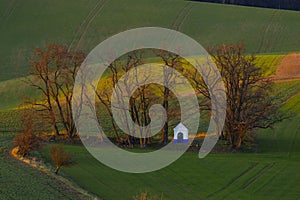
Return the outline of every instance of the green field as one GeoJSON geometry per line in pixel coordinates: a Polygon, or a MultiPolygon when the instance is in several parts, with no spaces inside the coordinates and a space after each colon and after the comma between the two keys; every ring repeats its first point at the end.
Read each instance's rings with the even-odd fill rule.
{"type": "Polygon", "coordinates": [[[281,11],[269,9],[251,8],[226,5],[218,5],[180,0],[156,0],[150,1],[142,0],[118,1],[78,0],[75,5],[72,1],[47,1],[41,2],[33,0],[24,2],[20,0],[2,0],[0,4],[0,43],[0,110],[17,107],[24,95],[31,96],[39,96],[36,92],[26,86],[21,77],[28,75],[30,57],[35,47],[40,47],[52,42],[67,44],[72,49],[82,49],[88,52],[99,43],[108,37],[119,32],[132,28],[147,26],[159,26],[179,30],[195,39],[205,47],[213,45],[240,41],[244,42],[249,53],[258,53],[266,56],[259,56],[258,63],[264,67],[268,75],[275,72],[276,67],[284,54],[291,52],[300,51],[298,36],[300,29],[297,23],[300,19],[300,13],[292,11],[281,11]]]}
{"type": "MultiPolygon", "coordinates": [[[[300,114],[300,81],[276,83],[274,87],[274,94],[284,105],[282,109],[287,113],[291,113],[291,118],[277,124],[274,129],[260,130],[257,137],[257,146],[252,148],[251,153],[212,153],[207,157],[200,160],[197,153],[189,152],[171,165],[159,171],[143,174],[131,174],[119,172],[109,168],[100,163],[89,154],[84,147],[67,145],[66,149],[72,154],[77,164],[71,168],[63,168],[61,174],[84,189],[104,199],[124,199],[130,199],[137,193],[146,191],[157,196],[163,195],[165,199],[279,199],[296,199],[300,196],[300,192],[297,186],[300,180],[298,170],[300,166],[300,149],[297,145],[300,141],[299,134],[300,114]]],[[[28,175],[36,177],[32,187],[42,195],[54,190],[52,197],[61,195],[58,188],[47,188],[45,191],[41,185],[45,184],[44,175],[2,154],[1,159],[1,178],[4,182],[10,178],[14,179],[17,174],[22,173],[22,178],[26,179],[28,175]]],[[[22,183],[18,182],[9,182],[11,189],[2,191],[3,198],[10,199],[10,194],[16,194],[16,200],[30,189],[24,186],[18,193],[12,193],[22,183]]],[[[16,120],[18,110],[2,112],[1,116],[9,124],[16,120]]],[[[10,144],[12,137],[1,136],[1,149],[10,144]]],[[[46,162],[51,163],[48,154],[50,149],[46,147],[40,153],[46,162]]],[[[19,126],[15,124],[11,126],[19,126]]]]}
{"type": "Polygon", "coordinates": [[[144,174],[127,174],[116,171],[102,165],[88,154],[86,150],[82,147],[69,146],[67,150],[71,151],[78,162],[77,166],[62,171],[69,177],[84,188],[105,199],[118,199],[122,196],[125,199],[130,199],[135,194],[139,192],[147,191],[158,196],[163,194],[166,199],[249,199],[288,199],[294,200],[299,197],[298,183],[300,179],[298,171],[299,166],[299,152],[295,154],[298,158],[289,159],[288,157],[276,154],[266,154],[262,153],[258,154],[211,154],[206,158],[201,160],[197,158],[197,153],[187,153],[173,164],[161,170],[155,172],[144,174]]]}
{"type": "MultiPolygon", "coordinates": [[[[247,54],[253,53],[257,54],[257,64],[263,68],[265,75],[273,75],[285,55],[292,52],[300,52],[299,32],[300,12],[213,4],[179,0],[76,0],[46,0],[42,1],[32,0],[0,0],[0,131],[21,129],[21,111],[18,107],[25,96],[39,99],[40,94],[24,82],[28,75],[30,57],[35,47],[42,47],[51,42],[66,44],[72,50],[81,49],[88,52],[103,40],[119,32],[138,27],[155,26],[174,29],[189,35],[205,47],[229,43],[243,42],[247,49],[247,54]]],[[[273,96],[282,103],[282,109],[291,117],[276,125],[273,129],[257,130],[256,145],[243,153],[212,153],[200,160],[196,152],[187,152],[178,160],[169,166],[158,171],[144,174],[132,174],[119,172],[105,166],[93,158],[82,145],[65,145],[78,164],[70,168],[63,168],[59,173],[75,184],[103,199],[114,200],[131,200],[136,193],[146,192],[169,199],[203,200],[210,199],[257,200],[274,199],[291,200],[300,199],[299,185],[300,181],[300,141],[300,81],[289,82],[279,82],[274,85],[273,96]]],[[[52,176],[39,171],[9,156],[8,151],[12,146],[12,134],[0,132],[0,199],[78,199],[76,195],[52,176]]],[[[51,165],[48,145],[37,154],[51,165]]],[[[108,118],[103,114],[104,123],[109,125],[108,118]]],[[[219,145],[224,144],[219,140],[219,145]]]]}
{"type": "MultiPolygon", "coordinates": [[[[283,107],[286,113],[292,113],[291,119],[286,120],[276,125],[275,129],[259,130],[257,138],[257,145],[254,149],[254,153],[238,153],[234,154],[222,153],[212,153],[207,157],[200,160],[197,153],[189,152],[171,165],[159,171],[143,174],[131,174],[119,172],[102,165],[89,154],[83,146],[67,146],[67,150],[72,153],[78,164],[71,168],[62,170],[65,176],[70,178],[77,184],[89,191],[105,199],[125,199],[131,199],[136,193],[146,191],[159,196],[162,194],[167,199],[250,199],[275,199],[294,200],[300,197],[299,183],[300,179],[300,175],[298,172],[300,165],[300,147],[296,145],[300,142],[299,131],[300,125],[300,94],[294,91],[300,91],[300,81],[296,82],[290,82],[276,85],[276,95],[282,92],[286,91],[285,95],[280,97],[281,101],[287,101],[283,107]]],[[[45,160],[49,161],[48,153],[49,149],[47,148],[42,151],[45,160]]]]}
{"type": "Polygon", "coordinates": [[[268,76],[273,75],[274,75],[278,66],[279,66],[285,55],[260,55],[256,56],[256,65],[261,67],[263,69],[264,75],[268,76]]]}
{"type": "Polygon", "coordinates": [[[74,191],[68,190],[64,187],[62,183],[50,176],[45,174],[44,173],[33,168],[28,166],[20,161],[18,161],[8,155],[7,151],[10,146],[13,136],[7,136],[0,134],[0,195],[0,200],[25,199],[67,199],[77,199],[78,197],[74,191]]]}
{"type": "Polygon", "coordinates": [[[206,47],[217,44],[244,42],[248,52],[264,54],[283,54],[300,51],[299,26],[300,12],[245,7],[194,2],[181,0],[109,0],[79,0],[75,3],[70,0],[48,0],[44,1],[30,0],[26,1],[18,0],[1,0],[0,5],[0,70],[0,80],[6,80],[26,75],[29,69],[27,64],[34,47],[40,47],[50,42],[63,43],[74,49],[82,49],[88,52],[106,38],[122,31],[133,28],[149,26],[158,26],[178,30],[192,37],[206,47]]]}

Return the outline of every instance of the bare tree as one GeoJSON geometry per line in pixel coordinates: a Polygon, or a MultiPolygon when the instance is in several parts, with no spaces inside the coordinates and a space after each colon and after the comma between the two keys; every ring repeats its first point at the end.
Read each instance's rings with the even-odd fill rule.
{"type": "Polygon", "coordinates": [[[56,135],[59,135],[59,131],[57,125],[57,119],[55,115],[54,106],[54,104],[51,97],[51,82],[50,78],[52,71],[49,67],[48,67],[51,62],[53,58],[53,54],[51,56],[52,46],[48,46],[46,49],[36,48],[34,51],[33,57],[30,63],[32,67],[31,72],[30,70],[30,75],[33,75],[33,79],[28,79],[29,84],[42,92],[43,99],[34,103],[34,105],[40,107],[38,110],[41,111],[48,111],[49,113],[50,122],[56,135]]]}
{"type": "MultiPolygon", "coordinates": [[[[169,102],[170,98],[170,92],[171,92],[169,88],[173,83],[174,85],[174,78],[176,75],[172,69],[182,68],[181,67],[182,63],[180,58],[178,55],[168,52],[161,50],[154,50],[154,53],[159,57],[160,57],[163,63],[170,68],[165,68],[163,72],[164,82],[164,87],[160,87],[161,91],[163,95],[163,106],[166,111],[167,115],[170,116],[169,102]]],[[[162,141],[163,145],[168,143],[169,129],[169,116],[165,123],[162,132],[162,141]]]]}
{"type": "MultiPolygon", "coordinates": [[[[256,128],[267,128],[271,127],[276,123],[284,119],[283,115],[279,110],[280,105],[273,100],[271,96],[272,86],[272,81],[264,75],[261,67],[256,65],[255,56],[251,55],[244,55],[244,44],[237,44],[235,45],[226,45],[209,48],[208,50],[217,66],[218,69],[221,74],[225,87],[227,99],[227,103],[225,125],[223,131],[220,130],[222,139],[229,139],[232,148],[239,148],[246,137],[251,135],[256,128]]],[[[206,110],[211,110],[211,96],[209,92],[211,88],[208,88],[204,80],[208,77],[202,77],[195,69],[189,68],[183,71],[200,96],[200,108],[206,110]]],[[[209,77],[211,73],[207,73],[209,77]]]]}
{"type": "MultiPolygon", "coordinates": [[[[139,85],[140,84],[142,85],[137,90],[131,97],[130,100],[130,110],[131,116],[135,123],[136,123],[140,126],[145,126],[149,125],[151,120],[149,114],[149,110],[151,105],[155,100],[155,94],[152,92],[158,87],[149,85],[142,83],[144,82],[140,83],[138,79],[139,74],[135,70],[135,84],[139,85]]],[[[141,148],[145,148],[147,144],[151,144],[152,140],[147,131],[145,132],[144,133],[142,129],[139,129],[138,131],[140,146],[141,148]]]]}
{"type": "Polygon", "coordinates": [[[56,166],[55,173],[55,174],[59,174],[58,173],[62,166],[63,167],[70,167],[74,165],[75,163],[75,161],[71,158],[70,154],[65,151],[62,145],[52,145],[50,149],[50,155],[52,160],[56,166]]]}
{"type": "Polygon", "coordinates": [[[14,141],[13,141],[15,146],[18,147],[18,154],[23,157],[27,155],[30,151],[32,151],[36,150],[40,148],[42,144],[39,138],[35,135],[34,130],[33,114],[33,110],[29,108],[24,108],[23,110],[22,121],[23,129],[23,133],[20,134],[15,136],[14,141]]]}
{"type": "Polygon", "coordinates": [[[76,73],[78,68],[84,59],[85,55],[81,52],[68,52],[66,45],[50,44],[44,49],[40,48],[36,48],[31,62],[32,69],[30,73],[34,78],[28,80],[29,84],[41,91],[44,97],[42,101],[38,101],[33,104],[39,107],[39,111],[46,110],[49,112],[50,120],[54,131],[57,136],[59,134],[58,123],[62,124],[64,129],[69,136],[69,137],[73,137],[76,132],[74,121],[72,114],[72,104],[71,102],[73,93],[73,84],[75,80],[76,73]]]}
{"type": "Polygon", "coordinates": [[[272,126],[283,119],[283,115],[279,112],[279,105],[271,99],[272,82],[269,78],[264,76],[262,68],[256,65],[255,56],[251,55],[244,55],[244,44],[238,44],[236,45],[225,45],[218,47],[208,49],[223,77],[223,81],[225,85],[227,97],[227,111],[225,123],[225,137],[229,136],[229,138],[232,148],[239,148],[247,135],[253,133],[254,130],[258,128],[268,128],[272,126]]]}
{"type": "MultiPolygon", "coordinates": [[[[108,66],[108,76],[105,77],[105,80],[100,80],[96,93],[96,95],[101,104],[104,106],[109,115],[113,129],[114,134],[118,142],[127,144],[131,146],[135,144],[136,140],[135,135],[139,135],[139,143],[141,148],[146,147],[146,144],[151,144],[151,138],[140,130],[135,133],[125,134],[125,138],[122,138],[117,129],[117,125],[115,123],[111,109],[112,104],[111,99],[112,89],[118,86],[118,82],[122,76],[139,65],[143,64],[143,52],[139,51],[137,52],[132,52],[122,58],[115,61],[108,66]]],[[[130,94],[133,85],[142,85],[134,92],[130,98],[129,105],[128,109],[120,108],[125,112],[129,112],[131,119],[127,119],[127,117],[122,118],[123,122],[121,123],[125,126],[133,121],[140,126],[145,126],[150,123],[149,110],[152,101],[151,97],[153,93],[151,93],[151,85],[143,85],[143,83],[139,83],[138,76],[138,72],[134,76],[135,78],[129,80],[126,76],[122,80],[122,84],[125,85],[125,91],[119,88],[118,87],[116,93],[118,102],[120,106],[126,102],[123,102],[123,96],[126,96],[130,94]]]]}
{"type": "MultiPolygon", "coordinates": [[[[122,141],[121,140],[118,132],[117,127],[113,118],[113,114],[111,110],[111,100],[110,102],[111,94],[111,88],[113,88],[111,81],[106,79],[106,80],[103,81],[99,83],[100,88],[99,86],[97,89],[94,89],[96,94],[96,96],[100,102],[105,108],[109,115],[110,120],[113,130],[113,132],[115,136],[118,143],[122,141]]],[[[97,120],[99,119],[94,119],[97,120]]]]}

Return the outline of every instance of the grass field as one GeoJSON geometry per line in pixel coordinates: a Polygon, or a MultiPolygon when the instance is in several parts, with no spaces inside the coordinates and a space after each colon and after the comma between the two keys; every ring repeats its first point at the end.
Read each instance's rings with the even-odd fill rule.
{"type": "Polygon", "coordinates": [[[268,76],[273,75],[275,74],[277,67],[278,67],[285,56],[286,55],[258,55],[256,58],[256,62],[257,66],[259,66],[263,69],[264,75],[268,76]]]}
{"type": "MultiPolygon", "coordinates": [[[[137,193],[146,191],[157,196],[163,195],[165,199],[262,199],[296,199],[300,196],[300,192],[297,188],[297,184],[300,180],[300,176],[298,172],[300,157],[300,148],[296,145],[300,140],[299,136],[300,108],[300,81],[275,83],[273,95],[284,103],[283,109],[287,112],[292,112],[291,119],[286,120],[279,124],[274,129],[266,130],[260,130],[258,134],[257,146],[254,153],[240,153],[236,154],[218,153],[212,153],[206,159],[199,160],[196,153],[188,152],[184,156],[168,167],[159,171],[145,174],[128,174],[115,171],[99,163],[81,146],[66,146],[67,150],[73,155],[77,163],[73,168],[62,170],[62,175],[68,178],[83,188],[104,199],[124,199],[130,199],[137,193]]],[[[27,179],[27,173],[37,178],[32,187],[38,191],[43,190],[39,195],[46,195],[54,190],[52,197],[58,198],[61,193],[56,187],[44,190],[39,186],[44,184],[45,177],[39,172],[32,172],[32,169],[6,157],[2,156],[0,165],[4,170],[13,169],[13,171],[4,171],[1,177],[4,181],[10,178],[14,179],[15,171],[25,174],[23,178],[27,179]]],[[[1,119],[0,128],[6,127],[21,128],[19,110],[11,110],[1,111],[0,115],[1,119]]],[[[12,182],[9,190],[3,190],[3,199],[10,199],[13,191],[20,187],[20,182],[12,182]]],[[[270,55],[259,57],[259,63],[278,63],[279,58],[270,55]]],[[[48,163],[50,159],[48,155],[49,149],[45,148],[40,152],[48,163]]],[[[15,194],[16,198],[28,192],[29,188],[25,187],[15,194]]],[[[11,143],[11,137],[4,137],[1,146],[11,143]]],[[[271,74],[272,68],[266,68],[271,74]]]]}
{"type": "MultiPolygon", "coordinates": [[[[171,165],[161,170],[145,174],[131,174],[119,172],[111,169],[98,162],[81,146],[66,146],[67,150],[72,153],[78,164],[71,168],[62,170],[64,176],[68,177],[85,189],[105,199],[125,199],[132,199],[132,196],[139,192],[147,191],[158,196],[162,194],[167,199],[247,199],[279,199],[292,200],[300,198],[300,192],[298,185],[300,178],[298,171],[300,164],[300,149],[297,145],[300,141],[299,133],[300,123],[300,94],[294,91],[300,91],[299,81],[275,85],[277,92],[287,91],[285,96],[281,96],[281,101],[287,101],[283,107],[284,111],[292,113],[291,118],[276,125],[275,129],[259,130],[257,137],[257,145],[255,153],[238,153],[234,154],[222,153],[212,153],[204,159],[198,159],[197,153],[189,152],[171,165]]],[[[49,162],[48,152],[50,151],[46,147],[42,152],[43,157],[49,162]]]]}
{"type": "MultiPolygon", "coordinates": [[[[275,83],[274,96],[278,97],[281,102],[285,102],[283,109],[287,112],[291,112],[291,118],[277,125],[275,129],[259,130],[257,138],[257,146],[252,151],[257,153],[239,153],[235,154],[221,153],[212,153],[203,160],[198,159],[197,153],[189,152],[168,167],[155,172],[144,174],[129,174],[115,171],[103,165],[97,161],[81,146],[66,145],[67,150],[72,154],[77,163],[74,167],[62,169],[61,174],[85,189],[104,199],[125,199],[130,199],[137,193],[146,191],[157,196],[163,195],[167,199],[283,199],[296,199],[300,196],[300,192],[297,186],[300,180],[300,176],[298,172],[300,160],[300,149],[297,145],[300,141],[299,134],[300,114],[300,80],[291,82],[275,83]]],[[[63,199],[68,197],[61,197],[61,189],[51,185],[56,184],[54,180],[48,180],[46,176],[14,160],[3,155],[3,150],[11,144],[12,136],[1,136],[1,179],[0,183],[10,184],[1,191],[2,199],[11,199],[13,194],[15,198],[26,195],[32,189],[39,191],[39,195],[49,195],[50,197],[63,199]],[[26,182],[27,176],[36,177],[30,188],[22,186],[26,182]],[[16,176],[20,176],[17,182],[13,181],[6,183],[7,180],[16,179],[16,176]],[[45,183],[52,186],[44,189],[45,183]]],[[[18,110],[10,110],[1,112],[1,126],[12,127],[19,127],[18,110]]],[[[46,162],[51,163],[48,155],[49,149],[45,148],[40,152],[46,162]]]]}
{"type": "MultiPolygon", "coordinates": [[[[87,52],[108,37],[125,30],[138,27],[153,26],[169,28],[180,31],[192,37],[205,47],[227,43],[244,42],[248,52],[258,55],[257,64],[263,68],[266,75],[273,75],[284,56],[291,52],[300,52],[299,32],[300,12],[213,4],[179,0],[77,0],[76,2],[69,0],[46,0],[42,1],[32,0],[0,0],[0,130],[21,130],[21,110],[16,109],[24,96],[39,98],[40,94],[24,82],[29,70],[28,62],[35,47],[41,47],[52,42],[66,44],[71,50],[82,49],[87,52]]],[[[300,81],[275,83],[273,94],[283,104],[282,109],[291,117],[276,125],[274,129],[261,130],[257,132],[256,146],[251,149],[251,153],[212,153],[204,159],[198,159],[198,153],[188,152],[170,166],[158,171],[144,174],[129,174],[116,171],[105,166],[93,158],[83,146],[66,145],[66,149],[72,154],[77,163],[73,168],[62,168],[61,174],[86,190],[104,199],[113,200],[129,200],[136,194],[145,191],[157,196],[163,195],[164,199],[206,200],[233,199],[257,200],[274,199],[292,200],[300,199],[299,183],[300,179],[300,149],[299,145],[300,141],[300,81]]],[[[0,199],[77,199],[78,197],[54,178],[22,163],[10,157],[7,152],[12,145],[12,135],[0,132],[0,199]]],[[[49,156],[49,145],[40,151],[40,155],[46,162],[51,163],[49,156]]],[[[103,114],[104,123],[109,125],[108,118],[103,114]]]]}
{"type": "Polygon", "coordinates": [[[0,200],[25,199],[54,199],[77,199],[78,197],[74,191],[68,190],[59,182],[53,178],[33,168],[28,166],[20,161],[15,160],[8,155],[6,151],[11,147],[12,136],[0,135],[0,196],[0,200]]]}
{"type": "Polygon", "coordinates": [[[196,153],[187,153],[181,158],[171,165],[166,168],[155,172],[144,174],[128,174],[115,171],[101,164],[88,154],[84,147],[69,146],[66,148],[74,154],[74,158],[78,161],[77,165],[69,169],[63,169],[64,174],[86,189],[96,194],[104,199],[130,199],[135,193],[146,191],[158,195],[164,194],[165,199],[268,199],[274,199],[281,197],[280,199],[298,199],[300,192],[297,187],[300,177],[297,172],[299,165],[298,160],[275,154],[222,154],[210,154],[206,159],[199,160],[196,153]]]}
{"type": "Polygon", "coordinates": [[[125,30],[132,28],[148,26],[158,26],[178,30],[190,36],[199,42],[205,47],[217,44],[229,43],[243,41],[249,52],[264,54],[283,54],[300,51],[299,28],[300,12],[245,7],[226,5],[220,5],[180,0],[154,0],[150,1],[144,0],[79,0],[75,3],[70,0],[62,1],[56,0],[52,1],[48,0],[42,2],[35,0],[22,1],[18,0],[2,0],[0,4],[0,66],[1,71],[0,76],[1,81],[15,78],[26,75],[28,71],[28,60],[32,52],[33,48],[42,46],[50,42],[63,43],[74,49],[80,48],[88,52],[99,43],[108,37],[125,30]]]}

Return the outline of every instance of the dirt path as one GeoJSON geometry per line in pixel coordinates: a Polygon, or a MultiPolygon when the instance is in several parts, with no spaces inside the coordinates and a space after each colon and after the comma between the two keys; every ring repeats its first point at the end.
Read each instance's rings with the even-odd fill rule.
{"type": "Polygon", "coordinates": [[[299,80],[300,82],[300,77],[291,78],[285,77],[287,78],[277,78],[276,77],[272,78],[273,81],[277,83],[284,82],[294,81],[298,81],[299,80]]]}

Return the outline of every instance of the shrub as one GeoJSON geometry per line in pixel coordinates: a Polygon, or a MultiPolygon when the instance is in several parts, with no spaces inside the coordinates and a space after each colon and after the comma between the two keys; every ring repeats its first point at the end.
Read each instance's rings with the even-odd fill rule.
{"type": "Polygon", "coordinates": [[[35,135],[34,130],[35,126],[34,125],[33,115],[34,117],[33,109],[29,108],[25,108],[24,110],[23,108],[22,119],[23,133],[15,136],[14,140],[14,144],[17,149],[16,153],[21,156],[23,157],[27,155],[30,151],[32,151],[36,150],[41,147],[41,140],[35,135]]]}
{"type": "Polygon", "coordinates": [[[30,151],[33,151],[39,149],[41,145],[41,143],[38,137],[31,132],[26,132],[19,135],[16,135],[14,139],[14,144],[18,149],[17,154],[23,157],[27,155],[30,151]]]}
{"type": "Polygon", "coordinates": [[[74,165],[75,163],[72,159],[69,153],[65,151],[62,145],[52,145],[50,151],[50,155],[53,162],[56,165],[55,174],[57,174],[61,167],[70,167],[74,165]]]}
{"type": "Polygon", "coordinates": [[[159,198],[156,196],[155,195],[153,196],[146,192],[141,192],[141,193],[134,196],[133,199],[134,200],[163,200],[163,195],[159,198]]]}

